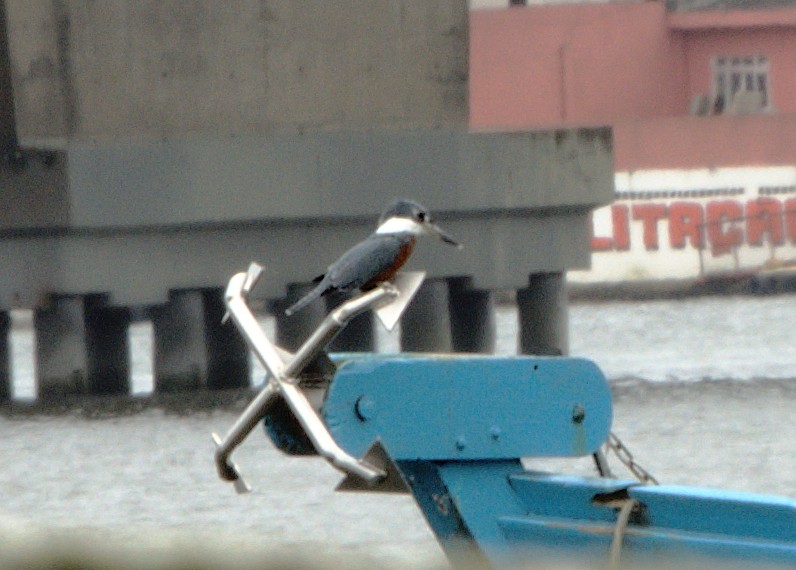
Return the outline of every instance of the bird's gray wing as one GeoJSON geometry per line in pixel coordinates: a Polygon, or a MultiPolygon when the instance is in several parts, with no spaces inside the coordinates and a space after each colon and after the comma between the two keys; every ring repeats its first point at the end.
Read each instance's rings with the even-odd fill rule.
{"type": "Polygon", "coordinates": [[[290,315],[300,310],[316,299],[335,290],[347,291],[359,288],[391,267],[406,241],[412,238],[408,236],[374,234],[365,240],[352,247],[330,266],[325,274],[314,280],[318,285],[285,311],[290,315]]]}
{"type": "Polygon", "coordinates": [[[388,269],[395,261],[407,239],[411,239],[411,237],[396,235],[381,235],[375,234],[346,251],[337,261],[330,266],[324,279],[332,288],[345,290],[359,288],[373,278],[388,269]]]}

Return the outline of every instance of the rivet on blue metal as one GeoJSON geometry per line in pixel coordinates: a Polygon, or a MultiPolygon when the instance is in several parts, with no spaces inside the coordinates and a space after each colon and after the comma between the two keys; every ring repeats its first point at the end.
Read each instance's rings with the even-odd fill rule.
{"type": "Polygon", "coordinates": [[[366,396],[362,396],[357,399],[355,406],[356,414],[361,421],[366,421],[374,417],[376,410],[376,405],[373,400],[366,396]]]}

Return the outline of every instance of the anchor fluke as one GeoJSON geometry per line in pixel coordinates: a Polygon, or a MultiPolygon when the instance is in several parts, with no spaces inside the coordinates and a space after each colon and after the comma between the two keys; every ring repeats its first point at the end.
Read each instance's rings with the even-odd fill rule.
{"type": "Polygon", "coordinates": [[[395,275],[391,282],[398,291],[397,297],[390,302],[379,307],[374,311],[383,325],[388,331],[392,331],[425,279],[426,272],[420,271],[415,272],[402,272],[395,275]]]}
{"type": "MultiPolygon", "coordinates": [[[[242,477],[236,464],[227,458],[226,460],[216,462],[220,478],[224,480],[232,482],[235,490],[237,494],[245,494],[252,490],[242,477]]],[[[212,432],[211,436],[215,444],[217,451],[222,448],[223,440],[218,434],[212,432]]]]}
{"type": "Polygon", "coordinates": [[[410,490],[399,470],[382,445],[381,441],[377,439],[363,456],[360,461],[369,465],[385,473],[384,476],[372,482],[369,482],[353,473],[348,473],[340,482],[334,490],[339,491],[360,492],[364,491],[388,493],[409,493],[410,490]]]}
{"type": "MultiPolygon", "coordinates": [[[[248,295],[254,287],[264,271],[264,267],[256,262],[250,262],[249,266],[243,278],[243,282],[240,288],[240,293],[243,298],[248,298],[248,295]]],[[[228,321],[231,315],[231,314],[228,308],[223,315],[221,323],[224,324],[228,321]]]]}

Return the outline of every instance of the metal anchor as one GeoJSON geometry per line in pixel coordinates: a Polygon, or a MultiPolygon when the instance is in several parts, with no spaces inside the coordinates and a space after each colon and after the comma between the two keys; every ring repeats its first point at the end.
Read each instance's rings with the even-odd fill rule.
{"type": "Polygon", "coordinates": [[[216,447],[214,458],[220,479],[232,482],[236,491],[241,494],[250,491],[237,466],[229,457],[262,419],[277,396],[282,396],[306,433],[318,453],[337,469],[347,474],[349,478],[361,480],[369,487],[381,481],[393,480],[388,462],[374,461],[380,454],[368,453],[362,460],[352,456],[339,447],[297,383],[297,377],[350,320],[372,307],[386,328],[391,331],[425,278],[425,272],[401,273],[391,282],[381,283],[373,289],[354,297],[332,311],[296,352],[292,354],[272,344],[263,331],[247,304],[248,296],[265,269],[261,265],[252,262],[247,271],[233,275],[225,292],[226,318],[231,317],[254,353],[268,373],[267,383],[233,424],[224,438],[213,432],[212,437],[216,447]]]}

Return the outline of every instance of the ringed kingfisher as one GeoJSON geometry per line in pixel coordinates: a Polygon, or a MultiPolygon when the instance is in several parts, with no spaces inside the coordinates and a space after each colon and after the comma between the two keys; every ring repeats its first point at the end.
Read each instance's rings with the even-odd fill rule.
{"type": "Polygon", "coordinates": [[[380,216],[376,231],[367,238],[346,251],[339,259],[330,265],[325,273],[317,277],[312,281],[318,285],[285,311],[288,316],[300,310],[316,299],[335,291],[368,290],[382,282],[389,281],[407,261],[413,252],[417,235],[432,235],[451,245],[461,248],[462,246],[432,222],[431,216],[427,209],[417,202],[409,199],[398,199],[388,206],[380,216]]]}

